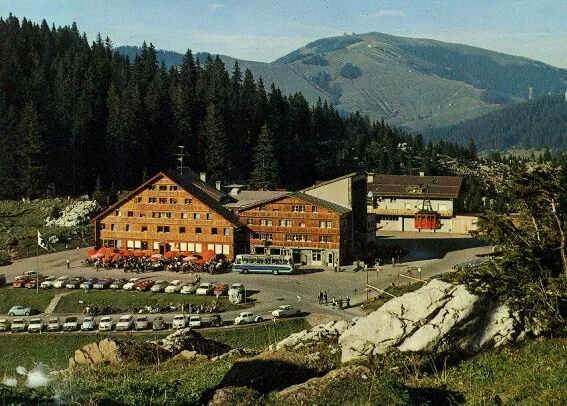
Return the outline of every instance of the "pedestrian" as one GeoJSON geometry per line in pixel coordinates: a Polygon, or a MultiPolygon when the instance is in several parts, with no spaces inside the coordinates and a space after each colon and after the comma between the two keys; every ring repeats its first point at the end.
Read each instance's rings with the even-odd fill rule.
{"type": "Polygon", "coordinates": [[[392,266],[395,266],[395,257],[392,257],[392,266]]]}
{"type": "Polygon", "coordinates": [[[333,296],[332,300],[332,304],[333,308],[335,308],[337,304],[336,298],[333,296]]]}
{"type": "Polygon", "coordinates": [[[319,304],[322,304],[323,300],[323,293],[324,292],[320,291],[318,296],[318,300],[319,304]]]}
{"type": "Polygon", "coordinates": [[[328,303],[328,298],[327,293],[325,290],[323,297],[324,295],[324,301],[326,306],[328,303]]]}
{"type": "Polygon", "coordinates": [[[348,296],[346,296],[346,308],[349,308],[350,306],[350,297],[348,296]]]}
{"type": "Polygon", "coordinates": [[[70,261],[68,258],[66,261],[67,269],[70,269],[70,261]]]}

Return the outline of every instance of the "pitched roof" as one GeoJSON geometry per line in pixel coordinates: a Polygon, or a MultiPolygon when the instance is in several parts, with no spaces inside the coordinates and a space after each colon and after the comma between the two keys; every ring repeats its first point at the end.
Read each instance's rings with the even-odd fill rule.
{"type": "Polygon", "coordinates": [[[202,189],[203,185],[198,185],[193,182],[193,177],[188,173],[182,175],[173,171],[167,174],[163,172],[158,173],[129,193],[123,198],[106,209],[93,218],[91,222],[104,217],[109,213],[115,210],[143,190],[149,185],[153,183],[162,177],[168,177],[180,187],[208,206],[210,208],[222,216],[230,222],[236,227],[243,226],[238,217],[233,213],[227,209],[218,201],[208,193],[202,189]]]}
{"type": "Polygon", "coordinates": [[[285,191],[260,191],[242,190],[236,196],[232,196],[236,201],[228,203],[224,205],[226,208],[231,209],[243,210],[251,207],[269,202],[287,195],[291,192],[285,191]]]}
{"type": "Polygon", "coordinates": [[[348,213],[352,211],[351,209],[347,208],[317,197],[301,192],[297,192],[289,195],[289,196],[298,198],[302,200],[317,206],[322,207],[329,210],[340,214],[344,214],[348,213]]]}
{"type": "Polygon", "coordinates": [[[194,172],[187,168],[183,168],[183,170],[178,169],[166,171],[165,174],[177,183],[184,182],[189,182],[200,189],[219,202],[223,202],[228,198],[227,194],[205,182],[201,179],[200,175],[194,172]]]}
{"type": "Polygon", "coordinates": [[[352,177],[353,178],[357,176],[365,177],[364,176],[364,172],[353,172],[348,174],[335,178],[325,181],[316,182],[315,184],[309,187],[303,189],[300,191],[307,191],[335,182],[348,178],[352,177]]]}
{"type": "Polygon", "coordinates": [[[383,175],[374,174],[372,182],[367,185],[368,191],[377,196],[414,197],[425,193],[424,187],[429,184],[429,196],[432,198],[458,198],[463,180],[463,176],[430,176],[408,175],[383,175]]]}

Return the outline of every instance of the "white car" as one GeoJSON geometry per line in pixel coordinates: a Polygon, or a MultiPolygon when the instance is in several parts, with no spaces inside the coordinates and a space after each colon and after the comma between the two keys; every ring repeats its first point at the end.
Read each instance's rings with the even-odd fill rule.
{"type": "Polygon", "coordinates": [[[34,332],[41,332],[43,329],[43,323],[41,319],[42,318],[31,318],[27,328],[27,331],[31,333],[34,332]]]}
{"type": "Polygon", "coordinates": [[[167,282],[162,280],[159,280],[154,283],[154,284],[150,289],[151,292],[162,292],[165,288],[167,286],[167,282]]]}
{"type": "Polygon", "coordinates": [[[187,316],[185,315],[175,315],[172,322],[172,328],[177,329],[185,328],[187,325],[187,316]]]}
{"type": "Polygon", "coordinates": [[[100,320],[98,327],[98,331],[111,331],[113,326],[112,319],[110,316],[103,316],[100,320]]]}
{"type": "Polygon", "coordinates": [[[51,331],[59,331],[61,327],[59,319],[57,316],[53,316],[49,318],[48,323],[46,329],[48,332],[51,331]]]}
{"type": "Polygon", "coordinates": [[[125,290],[132,290],[134,289],[134,285],[141,279],[139,278],[130,278],[127,283],[122,286],[122,289],[125,290]]]}
{"type": "Polygon", "coordinates": [[[18,332],[22,332],[26,330],[27,324],[24,318],[18,318],[13,320],[12,321],[10,329],[11,333],[18,332]]]}
{"type": "Polygon", "coordinates": [[[197,315],[191,315],[189,319],[189,327],[201,327],[202,325],[202,321],[201,316],[197,315]]]}
{"type": "Polygon", "coordinates": [[[41,288],[50,288],[54,287],[54,282],[58,279],[54,276],[47,276],[45,280],[41,282],[40,287],[41,288]]]}
{"type": "Polygon", "coordinates": [[[119,319],[115,327],[116,332],[117,331],[122,331],[131,330],[133,326],[134,322],[134,320],[133,315],[124,315],[119,318],[119,319]]]}
{"type": "Polygon", "coordinates": [[[256,315],[251,312],[242,312],[235,318],[234,323],[235,325],[239,325],[249,323],[259,322],[263,321],[263,320],[262,316],[256,315]]]}
{"type": "Polygon", "coordinates": [[[75,331],[79,329],[79,322],[77,317],[73,316],[70,316],[65,319],[63,326],[63,331],[75,331]]]}
{"type": "Polygon", "coordinates": [[[180,280],[172,280],[166,288],[165,286],[165,292],[168,293],[174,293],[179,292],[182,288],[183,282],[180,280]]]}
{"type": "Polygon", "coordinates": [[[95,318],[91,316],[88,316],[84,318],[82,323],[81,326],[81,331],[88,331],[95,330],[96,328],[96,322],[95,318]]]}
{"type": "Polygon", "coordinates": [[[67,280],[69,279],[68,276],[60,276],[54,281],[52,286],[59,289],[65,287],[67,280]]]}
{"type": "Polygon", "coordinates": [[[197,295],[209,295],[213,293],[215,286],[215,285],[211,283],[205,282],[206,283],[201,283],[196,292],[197,295]]]}
{"type": "Polygon", "coordinates": [[[281,305],[275,310],[271,312],[272,316],[275,317],[284,317],[289,316],[296,315],[300,313],[300,310],[293,307],[294,306],[288,305],[281,305]]]}
{"type": "Polygon", "coordinates": [[[188,294],[195,293],[198,287],[196,284],[192,284],[188,283],[189,284],[184,284],[180,292],[180,293],[184,294],[188,294]]]}
{"type": "Polygon", "coordinates": [[[150,323],[148,317],[146,316],[138,316],[135,320],[134,325],[134,329],[137,330],[143,330],[149,328],[150,323]]]}

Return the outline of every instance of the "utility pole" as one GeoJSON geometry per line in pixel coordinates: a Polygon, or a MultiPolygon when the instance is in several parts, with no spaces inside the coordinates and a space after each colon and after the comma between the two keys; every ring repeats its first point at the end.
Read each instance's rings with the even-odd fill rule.
{"type": "Polygon", "coordinates": [[[180,167],[179,167],[181,176],[183,173],[183,162],[184,150],[184,146],[182,145],[177,146],[180,148],[180,153],[179,153],[177,158],[180,162],[180,167]]]}

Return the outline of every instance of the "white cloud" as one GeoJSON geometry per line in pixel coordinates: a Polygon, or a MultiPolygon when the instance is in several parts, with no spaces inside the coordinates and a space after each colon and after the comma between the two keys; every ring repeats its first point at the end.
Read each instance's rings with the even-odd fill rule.
{"type": "Polygon", "coordinates": [[[225,4],[221,3],[212,3],[210,6],[211,9],[216,10],[221,8],[225,6],[225,4]]]}
{"type": "Polygon", "coordinates": [[[399,9],[381,9],[374,13],[373,12],[373,16],[378,17],[398,17],[405,16],[405,12],[403,10],[399,9]]]}

